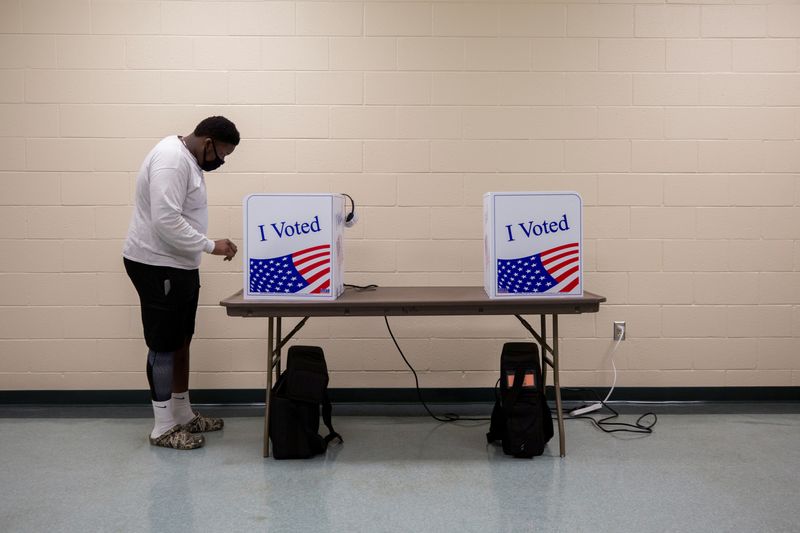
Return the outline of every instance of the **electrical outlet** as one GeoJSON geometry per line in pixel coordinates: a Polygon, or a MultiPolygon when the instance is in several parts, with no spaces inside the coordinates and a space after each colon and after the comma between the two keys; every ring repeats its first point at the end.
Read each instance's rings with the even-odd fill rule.
{"type": "Polygon", "coordinates": [[[613,326],[613,340],[617,341],[620,340],[626,340],[626,321],[614,321],[613,326]]]}

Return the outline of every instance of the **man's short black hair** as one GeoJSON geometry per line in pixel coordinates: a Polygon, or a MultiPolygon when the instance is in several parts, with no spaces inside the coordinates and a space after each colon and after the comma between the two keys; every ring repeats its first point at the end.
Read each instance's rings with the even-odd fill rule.
{"type": "Polygon", "coordinates": [[[196,127],[193,133],[196,137],[209,137],[214,140],[230,144],[235,146],[239,144],[240,140],[240,135],[233,122],[222,116],[211,116],[201,121],[196,127]]]}

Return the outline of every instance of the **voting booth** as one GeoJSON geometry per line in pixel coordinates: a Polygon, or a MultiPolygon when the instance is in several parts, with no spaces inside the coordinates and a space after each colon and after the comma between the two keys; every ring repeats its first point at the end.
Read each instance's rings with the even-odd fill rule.
{"type": "Polygon", "coordinates": [[[345,198],[339,194],[252,194],[245,198],[243,207],[244,223],[244,295],[245,299],[304,300],[335,300],[343,291],[343,248],[342,244],[345,214],[345,198]]]}
{"type": "Polygon", "coordinates": [[[582,273],[582,199],[577,192],[513,192],[493,193],[484,194],[484,287],[489,298],[527,298],[583,295],[582,273]]]}

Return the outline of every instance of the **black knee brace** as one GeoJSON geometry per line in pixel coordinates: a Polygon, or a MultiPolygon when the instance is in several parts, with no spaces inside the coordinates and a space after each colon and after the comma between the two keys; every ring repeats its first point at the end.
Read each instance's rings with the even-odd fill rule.
{"type": "Polygon", "coordinates": [[[148,352],[147,365],[147,376],[153,401],[166,401],[171,398],[172,390],[174,358],[174,352],[156,352],[151,350],[148,352]]]}

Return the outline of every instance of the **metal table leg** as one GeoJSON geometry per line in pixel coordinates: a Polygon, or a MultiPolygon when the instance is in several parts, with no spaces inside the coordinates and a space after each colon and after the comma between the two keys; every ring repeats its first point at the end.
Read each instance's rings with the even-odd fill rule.
{"type": "Polygon", "coordinates": [[[564,422],[562,408],[560,385],[559,362],[558,333],[558,315],[552,314],[552,342],[548,345],[546,333],[546,315],[540,315],[540,320],[541,334],[537,333],[531,325],[520,315],[515,315],[516,317],[540,345],[542,352],[541,356],[542,360],[543,386],[545,385],[546,369],[548,365],[553,369],[553,377],[559,437],[560,456],[565,457],[565,445],[564,422]],[[546,357],[548,351],[552,357],[546,357]]]}
{"type": "Polygon", "coordinates": [[[560,386],[559,369],[558,325],[558,317],[555,313],[552,317],[553,332],[552,337],[552,349],[554,390],[555,394],[559,436],[560,457],[565,457],[565,441],[564,424],[560,386]]]}
{"type": "Polygon", "coordinates": [[[281,317],[268,317],[267,379],[265,397],[264,430],[263,457],[270,457],[269,428],[269,412],[272,390],[274,383],[281,374],[282,362],[281,352],[283,347],[308,321],[309,317],[304,317],[284,338],[282,335],[282,321],[281,317]]]}
{"type": "Polygon", "coordinates": [[[545,388],[547,380],[547,368],[548,364],[547,351],[548,348],[546,340],[547,338],[546,315],[540,315],[540,323],[541,339],[539,340],[540,350],[540,356],[541,360],[540,364],[542,373],[542,386],[543,390],[547,390],[545,388]]]}
{"type": "Polygon", "coordinates": [[[273,327],[274,329],[274,317],[268,317],[268,334],[267,365],[267,375],[265,397],[264,427],[263,444],[263,457],[269,457],[270,453],[269,432],[269,415],[273,376],[273,365],[275,341],[273,327]]]}
{"type": "Polygon", "coordinates": [[[283,344],[282,339],[282,334],[281,330],[282,322],[282,317],[276,317],[276,337],[277,341],[275,345],[275,355],[277,360],[274,362],[276,370],[276,376],[280,376],[282,364],[281,363],[282,359],[281,354],[283,344]]]}

